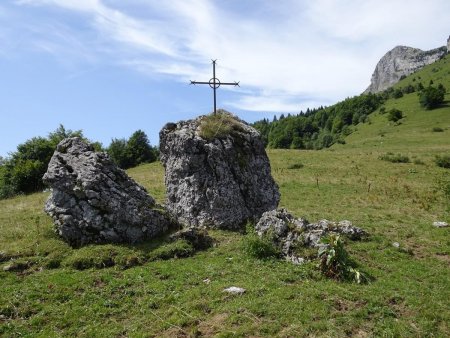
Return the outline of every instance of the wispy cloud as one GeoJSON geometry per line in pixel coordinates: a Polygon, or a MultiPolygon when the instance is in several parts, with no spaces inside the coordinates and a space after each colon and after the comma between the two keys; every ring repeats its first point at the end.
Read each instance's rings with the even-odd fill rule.
{"type": "Polygon", "coordinates": [[[350,95],[356,95],[366,88],[376,61],[389,49],[401,43],[427,48],[436,47],[444,43],[443,31],[449,28],[447,16],[450,11],[450,2],[446,0],[421,1],[417,0],[404,1],[352,0],[285,1],[281,2],[251,1],[251,12],[246,8],[247,2],[232,0],[225,3],[209,0],[194,0],[150,1],[132,0],[125,2],[94,0],[17,0],[15,5],[27,7],[32,6],[54,11],[62,11],[73,20],[82,21],[83,30],[74,29],[69,21],[52,16],[52,25],[34,21],[34,46],[64,60],[73,57],[85,62],[96,62],[97,55],[103,61],[106,56],[116,64],[132,68],[145,74],[162,74],[175,81],[210,78],[210,72],[207,62],[212,58],[219,58],[220,79],[241,80],[247,91],[231,100],[229,104],[242,110],[283,111],[295,112],[308,105],[326,104],[350,95]]]}

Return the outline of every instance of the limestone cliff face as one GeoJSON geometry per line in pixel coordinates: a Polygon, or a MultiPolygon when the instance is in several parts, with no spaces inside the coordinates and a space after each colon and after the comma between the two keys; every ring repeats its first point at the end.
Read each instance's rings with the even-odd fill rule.
{"type": "Polygon", "coordinates": [[[397,46],[388,52],[381,58],[376,67],[371,79],[371,83],[364,93],[376,93],[385,90],[399,81],[402,76],[406,76],[442,58],[447,52],[446,47],[442,47],[427,51],[423,51],[419,49],[405,46],[397,46]]]}

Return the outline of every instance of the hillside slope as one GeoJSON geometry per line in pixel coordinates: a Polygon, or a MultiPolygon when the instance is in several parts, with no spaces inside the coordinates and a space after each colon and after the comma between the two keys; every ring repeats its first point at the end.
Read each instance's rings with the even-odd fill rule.
{"type": "MultiPolygon", "coordinates": [[[[371,122],[356,125],[356,131],[345,138],[346,143],[343,147],[369,147],[381,151],[385,149],[390,151],[397,150],[429,149],[430,154],[442,151],[450,151],[448,147],[450,138],[450,54],[443,59],[425,67],[421,70],[407,77],[395,85],[393,89],[401,89],[409,85],[416,86],[420,82],[425,86],[429,85],[431,80],[435,86],[442,84],[447,90],[444,104],[436,109],[428,110],[420,106],[418,92],[409,93],[398,99],[390,98],[382,105],[387,112],[393,108],[403,111],[404,118],[398,123],[388,121],[387,115],[380,112],[381,107],[369,116],[371,122]],[[443,132],[434,132],[432,128],[441,128],[443,132]]],[[[337,148],[342,145],[332,146],[337,148]]]]}

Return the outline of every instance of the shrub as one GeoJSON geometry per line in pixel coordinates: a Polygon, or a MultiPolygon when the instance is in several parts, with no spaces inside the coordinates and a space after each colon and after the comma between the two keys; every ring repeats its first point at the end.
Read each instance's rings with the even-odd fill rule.
{"type": "Polygon", "coordinates": [[[440,167],[450,169],[450,155],[445,155],[439,156],[438,154],[435,159],[435,163],[440,167]]]}
{"type": "Polygon", "coordinates": [[[421,91],[419,95],[419,99],[421,106],[422,106],[429,110],[433,109],[437,107],[444,102],[445,88],[441,86],[437,88],[430,86],[421,91]]]}
{"type": "Polygon", "coordinates": [[[392,94],[392,97],[396,99],[403,97],[403,93],[401,89],[399,88],[397,88],[397,90],[396,88],[392,94]]]}
{"type": "Polygon", "coordinates": [[[388,120],[394,122],[396,122],[403,118],[403,112],[395,108],[392,108],[388,113],[388,120]]]}
{"type": "Polygon", "coordinates": [[[0,198],[4,198],[23,193],[32,193],[43,189],[44,185],[42,181],[42,177],[46,172],[49,162],[58,143],[64,138],[77,136],[83,138],[82,131],[76,131],[66,130],[62,124],[55,131],[49,134],[47,138],[41,137],[34,137],[17,146],[17,151],[13,153],[9,159],[3,161],[0,172],[0,198]]]}
{"type": "Polygon", "coordinates": [[[409,157],[404,155],[399,154],[395,155],[391,153],[387,153],[387,154],[382,155],[378,158],[381,160],[382,160],[394,163],[409,163],[410,161],[409,157]]]}
{"type": "Polygon", "coordinates": [[[344,281],[353,281],[359,284],[367,282],[369,278],[363,273],[356,269],[356,265],[350,258],[339,235],[331,235],[328,237],[323,239],[322,242],[324,246],[320,247],[318,254],[320,261],[319,266],[320,270],[326,277],[344,281]]]}
{"type": "Polygon", "coordinates": [[[407,94],[415,92],[415,87],[412,85],[410,84],[406,86],[402,89],[403,93],[407,94]]]}

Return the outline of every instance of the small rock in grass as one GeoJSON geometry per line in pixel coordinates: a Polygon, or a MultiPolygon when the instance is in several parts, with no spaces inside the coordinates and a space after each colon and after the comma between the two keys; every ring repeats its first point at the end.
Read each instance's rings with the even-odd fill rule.
{"type": "Polygon", "coordinates": [[[246,290],[242,288],[233,286],[228,288],[227,288],[222,291],[231,294],[240,295],[246,292],[246,290]]]}
{"type": "Polygon", "coordinates": [[[433,226],[440,228],[443,227],[448,227],[448,223],[443,221],[435,221],[437,222],[433,222],[433,226]]]}
{"type": "Polygon", "coordinates": [[[400,247],[400,243],[398,242],[393,242],[392,245],[393,247],[398,248],[400,247]]]}
{"type": "Polygon", "coordinates": [[[13,270],[14,267],[13,264],[8,264],[10,265],[7,265],[3,267],[3,271],[7,272],[13,270]]]}

